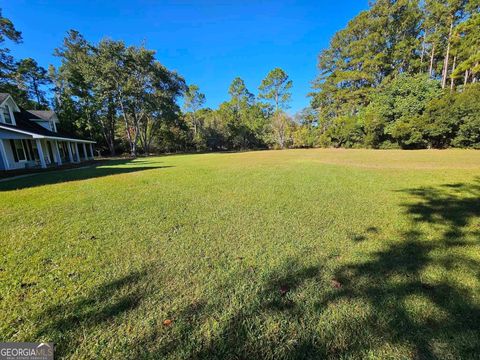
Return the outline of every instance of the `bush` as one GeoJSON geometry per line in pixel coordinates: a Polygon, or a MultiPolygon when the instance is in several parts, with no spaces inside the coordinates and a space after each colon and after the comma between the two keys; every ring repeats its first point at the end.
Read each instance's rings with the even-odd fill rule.
{"type": "Polygon", "coordinates": [[[423,135],[424,128],[421,116],[416,117],[404,117],[386,127],[386,132],[391,135],[393,139],[395,139],[399,147],[406,149],[425,148],[427,145],[423,135]]]}
{"type": "Polygon", "coordinates": [[[453,141],[453,145],[461,147],[480,148],[480,84],[474,84],[469,86],[461,93],[457,94],[454,109],[454,113],[459,123],[457,135],[453,141]]]}
{"type": "Polygon", "coordinates": [[[466,87],[463,92],[452,94],[446,92],[442,98],[433,100],[429,103],[425,112],[421,120],[424,126],[424,137],[430,147],[441,148],[445,148],[449,146],[479,148],[480,146],[480,84],[474,84],[466,87]]]}
{"type": "Polygon", "coordinates": [[[396,141],[402,148],[412,148],[425,147],[426,143],[423,138],[423,131],[418,120],[423,114],[429,102],[440,97],[442,92],[439,82],[431,79],[426,74],[414,75],[403,74],[382,85],[374,96],[372,101],[365,111],[364,117],[365,141],[368,146],[378,147],[381,142],[389,141],[393,142],[396,141]]]}
{"type": "Polygon", "coordinates": [[[396,142],[392,142],[389,140],[385,140],[387,141],[382,142],[378,148],[384,150],[397,149],[401,149],[401,147],[396,142]]]}
{"type": "Polygon", "coordinates": [[[328,128],[322,135],[320,138],[320,145],[326,147],[330,146],[351,148],[358,144],[364,144],[364,135],[359,117],[355,116],[343,116],[335,119],[333,121],[328,128]]]}

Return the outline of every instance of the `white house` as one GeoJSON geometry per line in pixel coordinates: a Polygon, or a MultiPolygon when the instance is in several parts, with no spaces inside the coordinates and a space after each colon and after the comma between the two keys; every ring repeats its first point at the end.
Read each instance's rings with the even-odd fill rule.
{"type": "Polygon", "coordinates": [[[64,132],[57,128],[59,120],[53,111],[27,110],[19,108],[10,95],[5,93],[0,93],[0,170],[11,170],[31,168],[43,168],[59,166],[66,163],[76,163],[93,159],[94,155],[93,148],[94,141],[79,138],[64,132]]]}

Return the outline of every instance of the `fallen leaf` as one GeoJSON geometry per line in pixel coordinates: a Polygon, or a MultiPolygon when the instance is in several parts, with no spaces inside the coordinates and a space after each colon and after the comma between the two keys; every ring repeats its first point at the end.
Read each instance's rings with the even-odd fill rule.
{"type": "Polygon", "coordinates": [[[332,279],[332,282],[331,280],[332,287],[337,288],[341,288],[342,286],[342,284],[338,281],[336,279],[332,279]]]}
{"type": "Polygon", "coordinates": [[[280,289],[280,295],[282,296],[286,295],[286,294],[289,290],[289,288],[288,287],[284,285],[285,286],[281,286],[280,289]]]}

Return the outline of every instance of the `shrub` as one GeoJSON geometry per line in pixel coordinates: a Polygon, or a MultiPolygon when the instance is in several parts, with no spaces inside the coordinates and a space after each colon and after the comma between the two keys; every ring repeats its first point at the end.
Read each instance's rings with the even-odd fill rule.
{"type": "Polygon", "coordinates": [[[366,143],[370,146],[375,147],[379,146],[380,142],[388,141],[395,141],[402,147],[411,148],[420,147],[424,147],[426,144],[423,138],[423,129],[419,126],[418,119],[424,112],[429,102],[440,97],[442,92],[439,82],[431,79],[426,74],[414,75],[403,74],[382,85],[374,96],[372,101],[365,111],[365,117],[364,122],[366,137],[366,143]]]}

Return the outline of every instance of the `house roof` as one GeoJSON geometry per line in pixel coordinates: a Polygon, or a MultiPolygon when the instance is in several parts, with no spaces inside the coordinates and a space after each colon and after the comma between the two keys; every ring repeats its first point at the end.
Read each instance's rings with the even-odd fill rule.
{"type": "Polygon", "coordinates": [[[57,132],[53,132],[30,120],[31,119],[31,115],[30,111],[23,110],[20,112],[14,112],[14,114],[16,125],[3,124],[3,123],[0,124],[0,128],[3,129],[21,133],[25,133],[29,135],[36,136],[42,138],[51,138],[59,140],[66,140],[82,142],[87,142],[94,143],[94,141],[83,139],[77,136],[61,130],[59,128],[57,132]]]}
{"type": "Polygon", "coordinates": [[[20,109],[15,102],[9,93],[0,93],[0,105],[2,105],[8,100],[6,99],[11,99],[12,103],[13,103],[14,107],[13,111],[20,111],[20,109]]]}
{"type": "Polygon", "coordinates": [[[37,119],[39,119],[47,121],[51,119],[55,114],[55,112],[50,110],[26,110],[26,112],[27,112],[34,115],[37,119]]]}
{"type": "Polygon", "coordinates": [[[0,104],[2,104],[10,95],[7,93],[0,93],[0,104]]]}
{"type": "MultiPolygon", "coordinates": [[[[0,123],[0,129],[7,130],[28,135],[39,138],[50,138],[60,140],[67,140],[81,142],[95,143],[95,141],[84,139],[60,129],[56,132],[53,132],[36,123],[35,120],[40,120],[49,121],[55,116],[55,112],[50,110],[26,110],[16,107],[21,111],[13,111],[16,125],[12,125],[0,123]]],[[[6,93],[0,93],[0,105],[9,98],[11,98],[10,94],[6,93]]],[[[56,123],[59,120],[55,117],[56,123]]]]}

